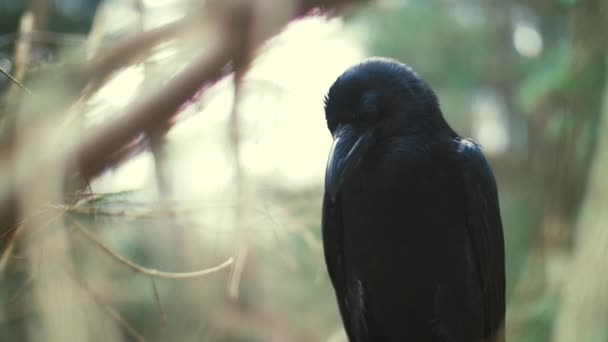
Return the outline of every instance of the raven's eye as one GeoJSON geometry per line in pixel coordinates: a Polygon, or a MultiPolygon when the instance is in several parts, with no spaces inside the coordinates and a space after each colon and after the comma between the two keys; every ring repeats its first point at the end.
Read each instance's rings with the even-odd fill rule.
{"type": "Polygon", "coordinates": [[[378,98],[378,94],[375,92],[370,91],[365,93],[362,97],[362,103],[363,107],[366,112],[372,112],[376,111],[377,107],[378,98]]]}
{"type": "Polygon", "coordinates": [[[362,115],[364,120],[372,122],[378,120],[379,106],[379,94],[374,91],[367,91],[362,97],[362,105],[363,111],[362,115]]]}

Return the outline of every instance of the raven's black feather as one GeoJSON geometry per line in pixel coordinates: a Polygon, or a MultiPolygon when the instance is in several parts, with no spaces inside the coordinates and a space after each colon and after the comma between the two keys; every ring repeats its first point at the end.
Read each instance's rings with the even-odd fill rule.
{"type": "Polygon", "coordinates": [[[328,163],[322,221],[325,258],[347,335],[352,342],[413,341],[487,342],[504,340],[503,326],[505,313],[504,243],[495,181],[490,168],[477,145],[457,135],[444,120],[436,95],[418,74],[403,64],[387,59],[371,59],[347,70],[331,87],[325,101],[327,123],[335,141],[328,163]]]}

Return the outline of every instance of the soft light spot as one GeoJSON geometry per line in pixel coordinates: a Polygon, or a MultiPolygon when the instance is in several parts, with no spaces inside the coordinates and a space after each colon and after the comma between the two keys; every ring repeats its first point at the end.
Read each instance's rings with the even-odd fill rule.
{"type": "Polygon", "coordinates": [[[144,75],[141,65],[135,65],[125,69],[116,75],[112,80],[107,83],[97,92],[92,100],[106,103],[114,106],[121,107],[126,105],[131,102],[143,80],[144,75]]]}
{"type": "Polygon", "coordinates": [[[513,35],[513,42],[516,50],[522,55],[529,58],[533,58],[538,56],[541,52],[543,47],[543,43],[542,38],[540,34],[536,28],[528,24],[522,23],[517,23],[513,35]]]}
{"type": "Polygon", "coordinates": [[[178,3],[178,1],[174,0],[143,0],[144,5],[147,7],[167,7],[176,3],[178,3]]]}
{"type": "Polygon", "coordinates": [[[472,108],[472,112],[474,113],[473,130],[474,139],[483,146],[485,152],[491,155],[499,154],[505,152],[509,144],[509,136],[506,123],[504,105],[496,94],[488,91],[483,91],[474,97],[472,108]]]}
{"type": "Polygon", "coordinates": [[[153,179],[152,176],[154,161],[151,153],[146,152],[138,155],[124,163],[118,168],[110,170],[104,173],[99,177],[95,179],[92,185],[93,189],[98,189],[99,192],[116,192],[135,189],[145,189],[147,184],[148,188],[153,188],[150,183],[153,179]]]}

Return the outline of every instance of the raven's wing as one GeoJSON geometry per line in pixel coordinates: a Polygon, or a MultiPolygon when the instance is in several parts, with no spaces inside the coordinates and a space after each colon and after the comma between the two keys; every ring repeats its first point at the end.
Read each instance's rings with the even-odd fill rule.
{"type": "Polygon", "coordinates": [[[478,268],[483,298],[485,326],[484,331],[487,341],[504,341],[505,293],[505,277],[504,242],[502,224],[500,215],[496,185],[494,177],[490,167],[476,143],[463,139],[458,142],[458,151],[462,159],[461,164],[466,196],[468,234],[472,245],[473,256],[478,268]]]}
{"type": "Polygon", "coordinates": [[[339,195],[334,202],[325,194],[323,202],[322,215],[322,235],[325,259],[329,275],[336,293],[338,304],[344,327],[350,341],[358,341],[361,339],[355,336],[356,332],[352,324],[346,302],[348,292],[346,278],[346,271],[344,263],[344,241],[343,234],[344,230],[341,213],[341,201],[339,195]]]}

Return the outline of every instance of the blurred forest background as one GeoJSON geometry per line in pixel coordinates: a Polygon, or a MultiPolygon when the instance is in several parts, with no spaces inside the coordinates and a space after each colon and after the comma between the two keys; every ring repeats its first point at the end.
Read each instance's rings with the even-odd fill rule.
{"type": "Polygon", "coordinates": [[[606,70],[608,47],[608,0],[483,1],[479,0],[380,0],[351,6],[355,1],[34,0],[0,0],[0,259],[0,341],[346,341],[321,253],[320,211],[325,161],[331,141],[324,122],[323,95],[340,72],[367,56],[377,55],[395,58],[416,69],[438,93],[445,116],[457,131],[481,143],[497,177],[506,240],[508,292],[507,334],[509,341],[608,341],[608,158],[606,70]]]}

